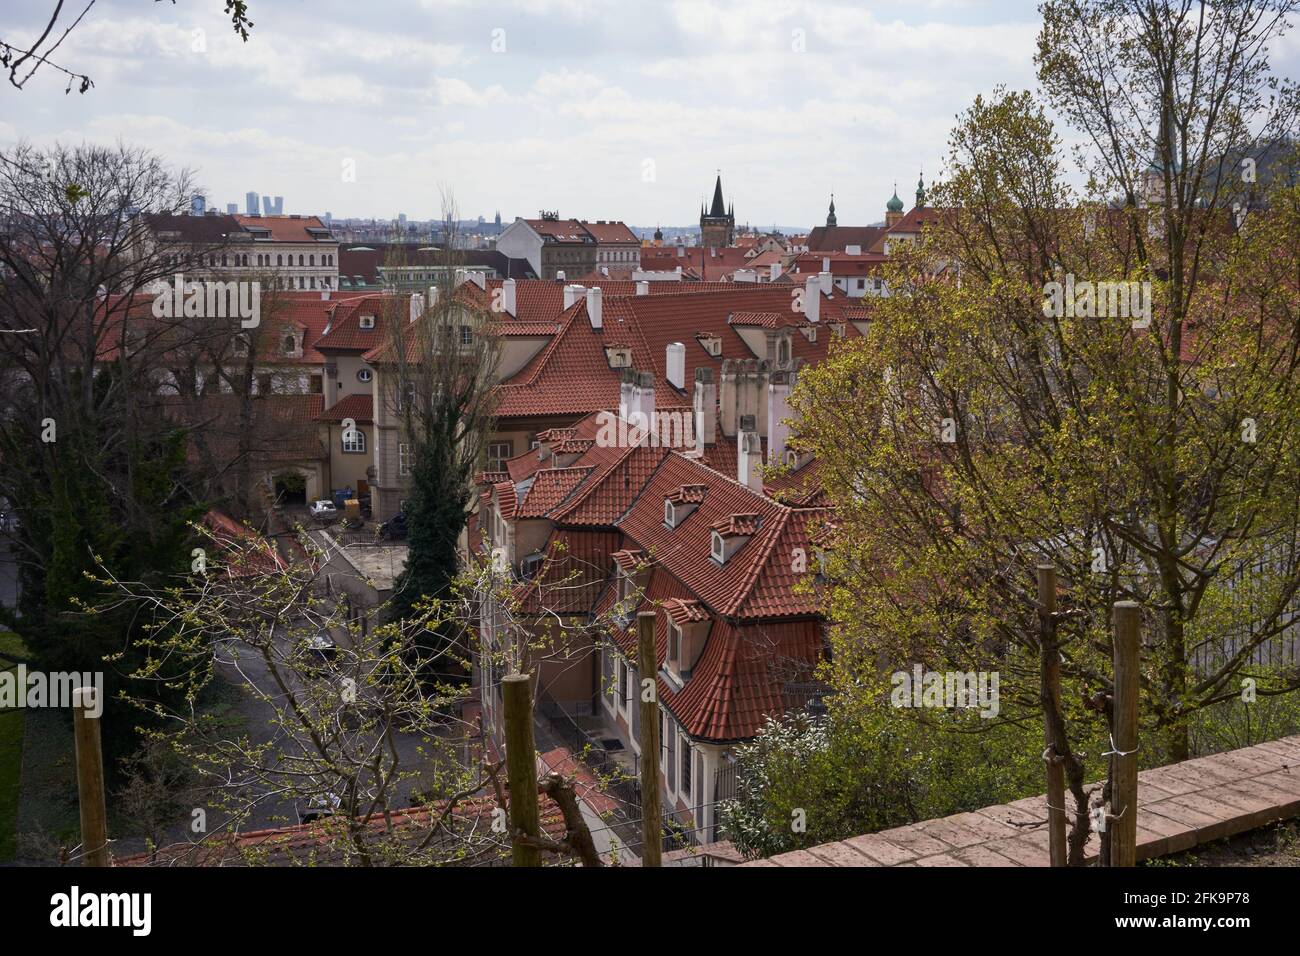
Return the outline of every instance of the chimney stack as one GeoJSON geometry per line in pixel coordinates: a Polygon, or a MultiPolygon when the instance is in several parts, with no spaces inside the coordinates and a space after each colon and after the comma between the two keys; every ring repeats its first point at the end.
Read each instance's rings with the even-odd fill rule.
{"type": "Polygon", "coordinates": [[[435,285],[428,286],[426,301],[427,306],[430,310],[436,308],[439,300],[439,287],[435,285]]]}
{"type": "Polygon", "coordinates": [[[832,297],[834,286],[832,273],[827,270],[823,270],[819,275],[821,292],[828,297],[832,297]]]}
{"type": "Polygon", "coordinates": [[[502,304],[504,311],[512,317],[517,317],[517,286],[515,278],[509,278],[503,281],[501,288],[502,294],[502,304]]]}
{"type": "Polygon", "coordinates": [[[684,344],[680,342],[671,342],[666,347],[666,378],[673,387],[679,389],[684,389],[685,381],[685,370],[686,350],[684,344]]]}
{"type": "Polygon", "coordinates": [[[723,435],[728,438],[736,437],[737,431],[737,370],[735,361],[728,359],[724,359],[721,370],[719,392],[720,424],[723,435]]]}
{"type": "Polygon", "coordinates": [[[567,310],[584,294],[585,290],[583,286],[579,284],[565,284],[563,298],[563,308],[567,310]]]}
{"type": "Polygon", "coordinates": [[[717,414],[717,387],[714,382],[713,370],[705,365],[696,368],[693,399],[694,417],[695,445],[696,454],[702,456],[706,445],[713,442],[716,434],[717,414]]]}
{"type": "Polygon", "coordinates": [[[586,307],[591,327],[595,330],[603,329],[603,317],[602,290],[598,287],[592,287],[586,291],[586,307]]]}
{"type": "Polygon", "coordinates": [[[743,415],[740,419],[737,441],[737,482],[752,490],[762,493],[762,483],[759,470],[762,464],[762,442],[755,426],[755,417],[751,415],[743,415]]]}
{"type": "Polygon", "coordinates": [[[649,295],[650,288],[650,284],[648,280],[638,280],[635,287],[637,296],[644,296],[649,295]]]}
{"type": "Polygon", "coordinates": [[[412,293],[409,299],[409,321],[413,323],[424,313],[424,296],[419,293],[412,293]]]}
{"type": "Polygon", "coordinates": [[[803,300],[804,316],[810,322],[815,323],[819,322],[820,314],[820,275],[809,275],[806,280],[803,300]]]}
{"type": "Polygon", "coordinates": [[[774,281],[778,279],[782,273],[782,265],[778,262],[774,262],[769,265],[769,281],[774,281]]]}
{"type": "Polygon", "coordinates": [[[769,464],[782,464],[791,428],[784,421],[792,416],[789,398],[791,387],[791,373],[784,371],[773,371],[768,389],[767,428],[769,464]]]}

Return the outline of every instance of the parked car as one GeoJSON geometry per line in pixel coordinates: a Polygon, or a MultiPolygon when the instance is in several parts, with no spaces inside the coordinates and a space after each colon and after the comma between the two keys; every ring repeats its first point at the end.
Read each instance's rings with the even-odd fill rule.
{"type": "Polygon", "coordinates": [[[323,665],[332,661],[337,655],[337,647],[334,641],[326,634],[314,634],[307,641],[307,649],[318,662],[323,665]]]}
{"type": "Polygon", "coordinates": [[[381,537],[389,540],[402,539],[406,538],[408,530],[406,515],[400,512],[380,526],[379,532],[381,537]]]}
{"type": "Polygon", "coordinates": [[[313,796],[302,802],[297,803],[295,809],[300,824],[307,824],[322,818],[331,816],[338,812],[341,805],[341,799],[337,794],[329,793],[321,793],[313,796]]]}
{"type": "Polygon", "coordinates": [[[328,520],[338,517],[338,509],[334,502],[324,499],[319,499],[312,502],[309,509],[312,517],[323,520],[328,520]]]}

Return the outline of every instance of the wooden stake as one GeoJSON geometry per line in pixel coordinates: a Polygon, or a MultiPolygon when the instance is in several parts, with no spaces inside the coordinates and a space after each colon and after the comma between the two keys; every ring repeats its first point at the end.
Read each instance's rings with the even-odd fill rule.
{"type": "Polygon", "coordinates": [[[659,785],[660,717],[657,696],[657,676],[658,668],[654,637],[655,611],[645,611],[638,614],[637,622],[638,646],[638,679],[642,684],[637,690],[640,712],[640,763],[642,834],[642,866],[659,868],[662,864],[662,827],[659,785]]]}
{"type": "Polygon", "coordinates": [[[509,789],[509,817],[511,826],[513,866],[536,867],[541,865],[541,849],[520,839],[521,835],[537,839],[541,837],[531,687],[531,677],[526,674],[511,674],[502,678],[506,747],[506,758],[509,789]]]}
{"type": "Polygon", "coordinates": [[[1108,826],[1111,866],[1133,867],[1136,863],[1137,791],[1138,671],[1140,628],[1140,607],[1135,601],[1121,601],[1114,604],[1114,651],[1113,752],[1112,756],[1111,817],[1108,826]]]}
{"type": "Polygon", "coordinates": [[[1064,763],[1061,755],[1056,754],[1056,736],[1053,730],[1053,715],[1060,713],[1060,659],[1056,639],[1056,624],[1053,616],[1057,609],[1057,574],[1054,565],[1041,564],[1036,567],[1039,611],[1040,669],[1040,694],[1044,710],[1044,733],[1045,749],[1050,759],[1046,760],[1046,800],[1048,812],[1050,865],[1064,867],[1068,861],[1066,828],[1064,763]]]}
{"type": "Polygon", "coordinates": [[[96,711],[96,690],[92,687],[74,688],[72,695],[75,751],[80,812],[81,841],[83,866],[106,867],[110,866],[108,840],[105,789],[99,717],[91,715],[96,711]]]}

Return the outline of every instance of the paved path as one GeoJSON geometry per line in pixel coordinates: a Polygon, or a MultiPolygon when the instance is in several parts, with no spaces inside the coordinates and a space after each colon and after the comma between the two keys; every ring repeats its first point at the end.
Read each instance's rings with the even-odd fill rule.
{"type": "MultiPolygon", "coordinates": [[[[1141,860],[1174,853],[1300,815],[1300,735],[1281,740],[1140,772],[1138,784],[1137,857],[1141,860]]],[[[751,866],[1047,866],[1049,862],[1046,797],[1039,796],[792,852],[745,864],[751,866]]],[[[1099,840],[1094,832],[1087,847],[1087,859],[1096,860],[1099,840]]]]}

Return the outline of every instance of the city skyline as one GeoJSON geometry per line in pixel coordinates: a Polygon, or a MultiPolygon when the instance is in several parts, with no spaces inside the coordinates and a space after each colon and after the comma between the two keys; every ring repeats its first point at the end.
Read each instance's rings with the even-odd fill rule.
{"type": "MultiPolygon", "coordinates": [[[[151,148],[176,165],[191,167],[211,206],[240,203],[253,182],[261,194],[289,196],[285,212],[355,217],[440,218],[440,187],[451,187],[463,219],[501,209],[506,220],[546,206],[568,217],[644,223],[691,221],[719,171],[738,222],[820,224],[833,190],[840,222],[877,223],[894,188],[909,205],[918,173],[938,173],[953,116],[996,85],[1030,86],[1036,22],[1033,3],[929,2],[901,15],[845,4],[695,2],[668,4],[634,30],[625,30],[628,7],[600,0],[515,0],[470,4],[462,0],[426,0],[417,11],[372,11],[363,29],[346,21],[348,6],[328,0],[313,5],[310,17],[294,9],[250,4],[254,28],[246,44],[232,34],[218,4],[148,9],[102,0],[60,49],[60,56],[96,81],[89,93],[65,95],[58,74],[38,75],[0,123],[0,144],[122,140],[151,148]],[[815,174],[792,172],[815,159],[815,174]]],[[[11,12],[20,37],[35,27],[42,5],[24,0],[11,12]]]]}

